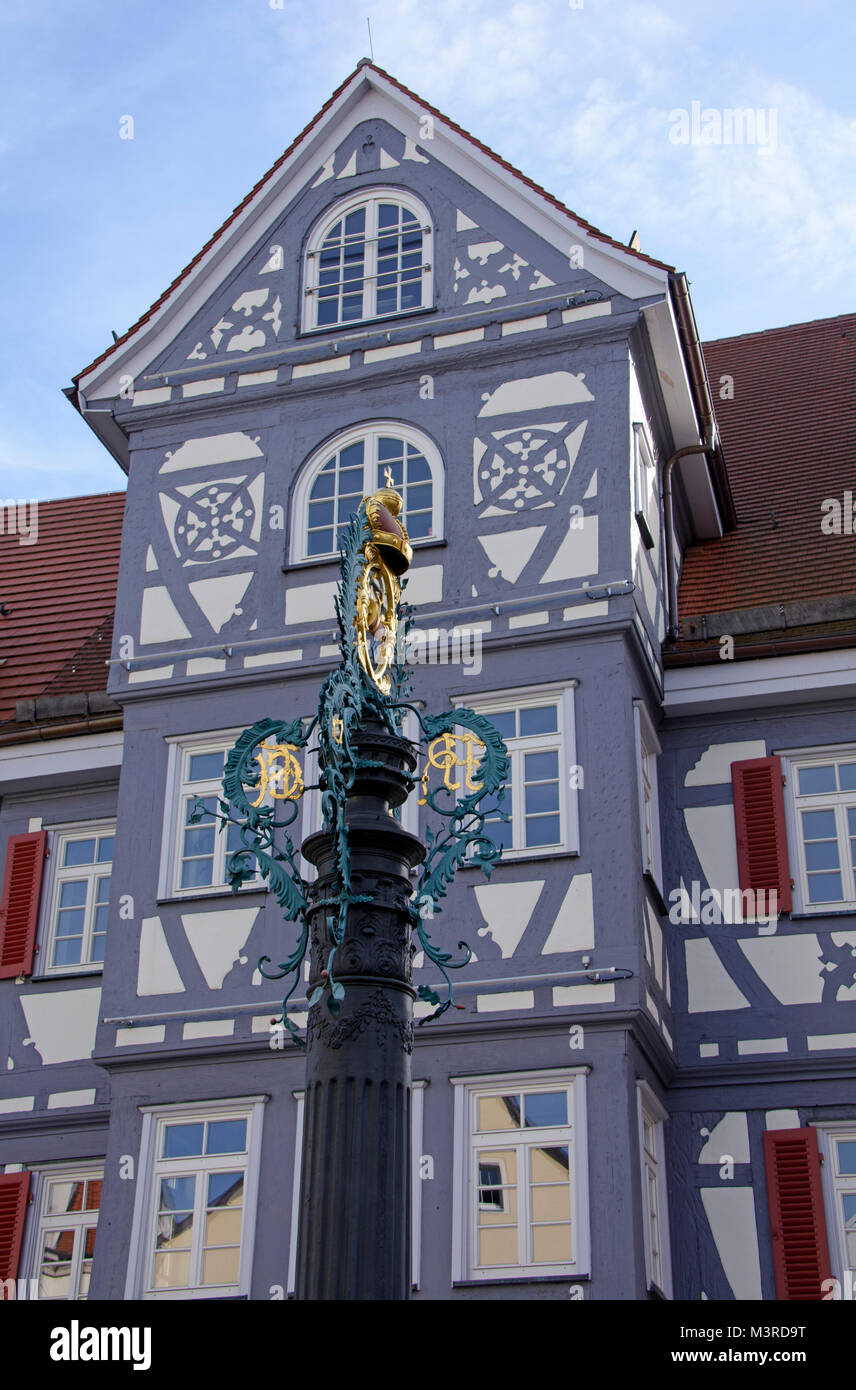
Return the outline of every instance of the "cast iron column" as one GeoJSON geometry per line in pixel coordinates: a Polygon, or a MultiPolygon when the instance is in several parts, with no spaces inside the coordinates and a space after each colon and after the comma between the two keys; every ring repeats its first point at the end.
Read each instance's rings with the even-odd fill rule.
{"type": "MultiPolygon", "coordinates": [[[[402,829],[389,811],[403,803],[410,789],[404,774],[415,769],[416,759],[407,740],[393,736],[379,723],[368,721],[354,739],[360,758],[382,762],[382,768],[360,769],[347,802],[352,891],[371,895],[371,902],[350,907],[346,933],[334,963],[334,977],[346,987],[339,1017],[331,1017],[323,996],[309,1013],[296,1287],[298,1300],[407,1300],[411,1292],[410,1215],[411,1169],[410,1146],[412,1019],[413,997],[411,928],[407,908],[412,889],[408,870],[426,857],[422,841],[402,829]]],[[[332,835],[322,832],[309,836],[301,848],[320,875],[310,890],[311,967],[308,993],[320,984],[330,950],[325,918],[334,908],[318,906],[318,899],[333,895],[334,851],[332,835]]]]}

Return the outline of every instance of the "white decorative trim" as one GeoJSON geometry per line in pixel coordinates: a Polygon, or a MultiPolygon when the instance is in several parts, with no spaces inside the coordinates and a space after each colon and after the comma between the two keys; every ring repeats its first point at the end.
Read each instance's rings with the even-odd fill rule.
{"type": "Polygon", "coordinates": [[[664,702],[666,714],[676,716],[714,711],[723,708],[767,708],[778,705],[791,705],[824,697],[843,699],[856,697],[856,647],[837,651],[726,662],[716,661],[706,665],[666,669],[664,677],[664,702]]]}
{"type": "Polygon", "coordinates": [[[56,786],[59,777],[70,774],[84,774],[105,769],[115,770],[118,776],[123,754],[123,731],[52,740],[48,746],[43,743],[12,745],[0,748],[0,793],[7,796],[19,789],[15,783],[28,785],[40,777],[50,777],[56,786]]]}

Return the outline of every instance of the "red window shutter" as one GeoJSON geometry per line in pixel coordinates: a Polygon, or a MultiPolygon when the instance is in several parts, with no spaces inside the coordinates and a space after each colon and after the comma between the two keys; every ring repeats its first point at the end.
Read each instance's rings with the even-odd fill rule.
{"type": "Polygon", "coordinates": [[[46,852],[47,833],[43,831],[11,836],[8,840],[0,910],[0,979],[31,973],[32,968],[44,856],[46,852]]]}
{"type": "Polygon", "coordinates": [[[788,858],[781,762],[776,756],[731,763],[739,881],[740,890],[776,892],[779,912],[790,912],[792,904],[790,868],[788,858]]]}
{"type": "Polygon", "coordinates": [[[763,1137],[776,1290],[777,1298],[784,1301],[821,1301],[823,1296],[822,1282],[832,1277],[825,1221],[817,1135],[813,1129],[807,1127],[794,1130],[766,1131],[763,1137]]]}
{"type": "MultiPolygon", "coordinates": [[[[28,1198],[30,1178],[29,1172],[9,1174],[0,1174],[0,1280],[17,1278],[18,1265],[28,1198]]],[[[0,1299],[6,1295],[0,1290],[0,1299]]]]}

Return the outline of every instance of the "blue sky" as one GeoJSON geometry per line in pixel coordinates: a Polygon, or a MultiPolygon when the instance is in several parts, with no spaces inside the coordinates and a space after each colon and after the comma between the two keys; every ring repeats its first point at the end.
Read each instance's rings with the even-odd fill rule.
{"type": "Polygon", "coordinates": [[[526,0],[362,0],[322,0],[77,0],[74,5],[3,0],[0,16],[0,210],[5,321],[0,346],[0,497],[60,497],[122,488],[124,476],[60,393],[65,385],[153,302],[369,49],[365,17],[371,17],[375,61],[618,241],[638,229],[643,250],[687,272],[703,340],[852,311],[856,255],[856,99],[853,72],[856,8],[851,0],[526,0]],[[747,107],[775,116],[775,145],[765,131],[766,146],[675,144],[675,109],[690,112],[695,101],[702,110],[747,107]],[[120,120],[134,116],[134,140],[120,139],[120,120]]]}

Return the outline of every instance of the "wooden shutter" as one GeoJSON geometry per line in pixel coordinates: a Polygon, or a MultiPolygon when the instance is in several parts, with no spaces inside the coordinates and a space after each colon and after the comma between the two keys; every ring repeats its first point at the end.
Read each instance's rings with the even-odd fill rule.
{"type": "MultiPolygon", "coordinates": [[[[29,1172],[9,1174],[0,1174],[0,1281],[17,1277],[20,1252],[29,1190],[30,1176],[29,1172]]],[[[0,1300],[6,1295],[0,1288],[0,1300]]]]}
{"type": "Polygon", "coordinates": [[[42,831],[12,836],[8,839],[0,911],[0,979],[30,974],[32,969],[44,857],[46,852],[47,832],[42,831]]]}
{"type": "Polygon", "coordinates": [[[821,1300],[823,1296],[822,1282],[831,1277],[831,1272],[824,1212],[817,1133],[810,1127],[795,1130],[766,1131],[763,1137],[774,1268],[777,1299],[787,1301],[821,1300]]]}
{"type": "Polygon", "coordinates": [[[778,911],[790,912],[792,904],[790,871],[787,847],[781,761],[774,756],[731,763],[739,881],[740,890],[777,892],[778,911]]]}

